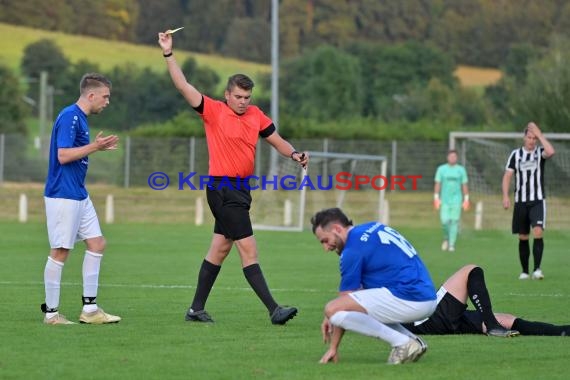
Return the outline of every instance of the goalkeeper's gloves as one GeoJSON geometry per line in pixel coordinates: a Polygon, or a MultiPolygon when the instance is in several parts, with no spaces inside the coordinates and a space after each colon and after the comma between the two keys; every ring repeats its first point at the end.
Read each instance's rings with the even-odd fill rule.
{"type": "Polygon", "coordinates": [[[469,195],[467,193],[465,196],[464,194],[463,204],[462,202],[462,207],[464,211],[468,211],[470,207],[469,195]]]}
{"type": "Polygon", "coordinates": [[[440,194],[434,193],[434,197],[433,204],[435,210],[439,210],[439,209],[441,205],[441,200],[439,199],[439,195],[440,194]]]}

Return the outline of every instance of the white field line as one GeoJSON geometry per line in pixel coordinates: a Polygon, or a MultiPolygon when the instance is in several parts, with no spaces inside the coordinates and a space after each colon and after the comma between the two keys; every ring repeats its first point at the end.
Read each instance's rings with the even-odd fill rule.
{"type": "Polygon", "coordinates": [[[509,296],[520,297],[556,297],[565,298],[570,297],[570,294],[563,294],[557,293],[551,294],[539,293],[535,294],[517,293],[506,293],[505,295],[509,296]]]}
{"type": "MultiPolygon", "coordinates": [[[[195,286],[188,285],[164,284],[115,284],[103,283],[98,286],[103,288],[107,287],[126,288],[141,289],[195,289],[195,286]]],[[[289,288],[272,288],[271,292],[286,292],[323,293],[336,292],[336,290],[327,291],[319,289],[313,289],[307,288],[303,289],[295,288],[297,289],[289,288]]],[[[43,286],[44,282],[34,281],[27,282],[11,281],[0,281],[0,286],[11,286],[20,287],[39,286],[43,286]]],[[[244,291],[252,291],[251,287],[218,287],[214,286],[218,289],[244,291]]],[[[68,282],[62,282],[61,286],[82,286],[82,283],[68,282]]]]}
{"type": "MultiPolygon", "coordinates": [[[[105,283],[103,284],[99,284],[99,287],[112,287],[121,288],[144,289],[195,289],[195,286],[188,285],[166,284],[113,284],[105,283]]],[[[569,298],[570,294],[566,294],[556,293],[552,294],[542,293],[511,293],[505,293],[506,296],[521,297],[527,297],[538,298],[542,297],[565,298],[569,298]]],[[[271,288],[272,292],[291,292],[314,293],[327,293],[336,292],[335,288],[330,290],[303,288],[271,288]]],[[[44,282],[34,281],[27,282],[11,281],[0,281],[0,286],[14,286],[18,287],[35,286],[43,286],[44,282]]],[[[218,289],[241,291],[251,291],[251,287],[215,287],[218,289]]],[[[61,286],[82,286],[82,283],[66,282],[62,282],[61,286]]]]}

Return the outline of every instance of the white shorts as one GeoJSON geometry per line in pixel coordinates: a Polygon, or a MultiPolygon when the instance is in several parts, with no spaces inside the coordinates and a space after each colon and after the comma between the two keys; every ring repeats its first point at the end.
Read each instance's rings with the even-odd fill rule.
{"type": "Polygon", "coordinates": [[[81,201],[59,198],[54,198],[44,197],[46,209],[47,226],[49,242],[52,249],[58,248],[73,249],[75,242],[102,236],[101,230],[95,209],[89,197],[81,201]]]}
{"type": "Polygon", "coordinates": [[[378,321],[386,324],[397,323],[409,323],[429,317],[434,312],[437,305],[437,300],[418,302],[404,300],[395,296],[386,288],[374,288],[355,291],[349,294],[354,300],[366,310],[368,314],[378,321]]]}

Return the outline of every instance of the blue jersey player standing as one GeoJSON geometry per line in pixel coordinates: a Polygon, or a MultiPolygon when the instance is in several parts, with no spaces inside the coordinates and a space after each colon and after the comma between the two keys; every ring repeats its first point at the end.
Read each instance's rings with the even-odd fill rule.
{"type": "Polygon", "coordinates": [[[98,151],[113,150],[117,148],[118,137],[114,135],[103,136],[102,132],[98,133],[93,142],[90,142],[89,128],[86,116],[100,113],[109,104],[111,87],[111,82],[101,74],[89,73],[83,76],[80,82],[80,96],[76,102],[62,110],[54,123],[51,137],[48,174],[44,194],[48,235],[51,250],[44,269],[45,301],[40,307],[45,314],[44,323],[51,325],[65,325],[74,323],[58,312],[60,297],[61,280],[64,264],[76,241],[85,241],[86,247],[82,268],[83,282],[83,307],[79,319],[81,323],[95,324],[114,323],[119,322],[121,318],[104,312],[97,304],[96,300],[98,287],[100,265],[106,243],[101,231],[97,215],[85,186],[89,155],[98,151]]]}
{"type": "Polygon", "coordinates": [[[336,251],[340,258],[340,268],[341,278],[338,297],[327,304],[324,311],[325,315],[321,328],[324,342],[331,345],[319,362],[338,361],[338,349],[345,330],[349,330],[386,341],[393,347],[388,360],[388,364],[398,364],[417,361],[427,348],[425,342],[402,326],[402,324],[427,318],[432,314],[437,305],[435,288],[427,269],[419,257],[414,247],[397,231],[381,223],[371,222],[355,226],[339,208],[330,208],[316,213],[311,220],[313,232],[323,247],[328,251],[336,251]]]}

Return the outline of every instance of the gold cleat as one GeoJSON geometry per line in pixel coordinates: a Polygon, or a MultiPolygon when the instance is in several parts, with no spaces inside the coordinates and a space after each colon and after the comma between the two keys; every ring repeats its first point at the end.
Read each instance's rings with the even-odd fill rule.
{"type": "Polygon", "coordinates": [[[82,312],[79,318],[80,323],[89,324],[102,324],[117,323],[121,321],[121,317],[113,315],[106,313],[103,309],[99,308],[94,312],[90,313],[82,312]]]}
{"type": "Polygon", "coordinates": [[[57,313],[57,314],[50,318],[44,317],[43,323],[45,324],[52,325],[69,325],[76,324],[73,322],[68,320],[64,315],[57,313]]]}

